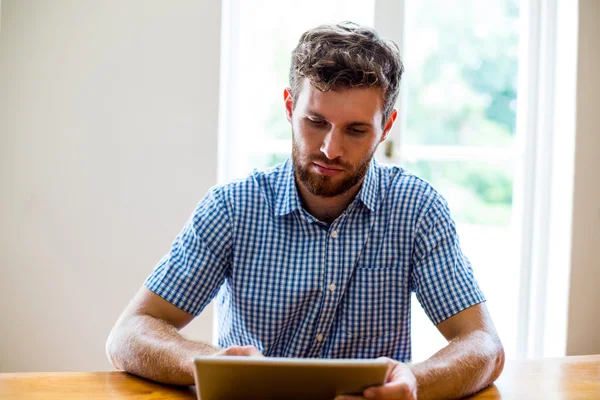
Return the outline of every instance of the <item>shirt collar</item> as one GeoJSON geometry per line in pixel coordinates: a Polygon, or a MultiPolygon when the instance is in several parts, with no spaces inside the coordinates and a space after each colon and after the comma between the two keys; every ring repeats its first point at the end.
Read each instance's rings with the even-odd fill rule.
{"type": "Polygon", "coordinates": [[[367,173],[363,182],[361,189],[357,195],[357,199],[361,200],[366,207],[371,211],[375,211],[377,203],[378,194],[377,163],[374,157],[370,162],[367,173]]]}
{"type": "MultiPolygon", "coordinates": [[[[301,210],[301,205],[295,181],[293,163],[290,157],[285,163],[281,174],[277,180],[277,198],[275,210],[275,216],[281,216],[286,215],[296,210],[301,210]]],[[[377,180],[377,161],[373,158],[369,164],[368,170],[362,185],[361,189],[356,197],[359,200],[371,211],[375,211],[377,203],[378,189],[377,180]]]]}
{"type": "Polygon", "coordinates": [[[283,167],[282,172],[277,180],[277,192],[275,212],[275,216],[283,216],[301,208],[300,201],[295,182],[293,164],[291,158],[288,158],[283,167]]]}

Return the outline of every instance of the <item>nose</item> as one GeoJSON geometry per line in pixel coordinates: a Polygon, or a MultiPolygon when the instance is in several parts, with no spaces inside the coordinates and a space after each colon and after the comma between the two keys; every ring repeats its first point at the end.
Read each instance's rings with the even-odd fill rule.
{"type": "Polygon", "coordinates": [[[342,156],[343,152],[343,135],[332,128],[326,135],[321,146],[320,150],[327,158],[332,160],[342,156]]]}

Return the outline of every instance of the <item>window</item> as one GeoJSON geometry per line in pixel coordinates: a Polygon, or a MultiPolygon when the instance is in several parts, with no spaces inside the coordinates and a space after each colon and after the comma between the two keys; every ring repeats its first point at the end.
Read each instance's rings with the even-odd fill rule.
{"type": "MultiPolygon", "coordinates": [[[[406,68],[399,101],[399,118],[388,142],[390,147],[380,146],[377,155],[380,162],[397,163],[428,181],[445,196],[456,221],[462,248],[474,267],[476,276],[488,300],[487,304],[504,344],[508,359],[525,356],[529,323],[524,309],[529,310],[530,289],[536,282],[531,276],[532,209],[544,201],[534,189],[536,157],[536,129],[530,124],[537,114],[533,107],[540,92],[531,89],[542,66],[538,52],[541,10],[519,0],[456,0],[449,2],[433,0],[375,0],[282,2],[275,0],[252,2],[229,0],[224,3],[224,48],[221,115],[221,161],[220,180],[225,181],[246,175],[254,168],[264,168],[281,162],[289,156],[291,149],[291,130],[284,113],[283,88],[288,86],[290,54],[302,32],[318,24],[348,20],[374,27],[399,44],[406,68]],[[384,28],[400,26],[400,31],[391,35],[384,28]]],[[[413,295],[413,360],[420,361],[427,358],[447,343],[430,322],[413,295]]]]}
{"type": "MultiPolygon", "coordinates": [[[[403,124],[394,133],[400,157],[393,160],[428,181],[446,197],[457,226],[463,250],[472,263],[477,278],[488,300],[487,306],[493,317],[509,358],[516,358],[516,349],[519,282],[520,275],[518,234],[521,230],[520,217],[513,208],[515,174],[521,173],[523,152],[516,134],[517,79],[519,48],[519,9],[517,0],[474,1],[466,0],[443,2],[432,0],[406,0],[403,51],[406,67],[404,95],[403,124]]],[[[413,295],[413,349],[415,361],[423,360],[445,345],[445,340],[427,319],[413,295]]]]}
{"type": "Polygon", "coordinates": [[[223,157],[229,161],[221,169],[221,176],[223,180],[244,176],[254,168],[262,168],[284,161],[291,152],[291,130],[285,117],[283,101],[283,89],[289,85],[288,77],[291,53],[302,33],[318,24],[333,23],[348,20],[373,27],[374,9],[374,0],[339,0],[329,1],[311,0],[300,2],[286,2],[275,0],[251,1],[232,0],[225,3],[223,28],[228,29],[228,46],[222,50],[230,55],[227,63],[232,68],[228,73],[229,84],[220,91],[226,98],[227,120],[222,122],[228,126],[222,134],[229,143],[221,143],[228,153],[223,157]],[[227,23],[227,13],[230,17],[227,23]]]}

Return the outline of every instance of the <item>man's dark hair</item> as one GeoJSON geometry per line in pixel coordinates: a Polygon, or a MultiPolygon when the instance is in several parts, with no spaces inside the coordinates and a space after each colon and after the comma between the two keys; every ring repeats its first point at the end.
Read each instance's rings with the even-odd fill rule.
{"type": "Polygon", "coordinates": [[[290,73],[290,83],[294,104],[297,99],[303,79],[307,77],[313,86],[322,91],[327,91],[341,88],[364,87],[378,87],[382,89],[383,95],[383,118],[382,125],[384,126],[392,111],[398,96],[401,77],[404,69],[400,56],[398,47],[393,41],[382,39],[374,29],[349,22],[343,22],[335,25],[322,25],[307,31],[301,36],[298,44],[292,53],[290,73]]]}

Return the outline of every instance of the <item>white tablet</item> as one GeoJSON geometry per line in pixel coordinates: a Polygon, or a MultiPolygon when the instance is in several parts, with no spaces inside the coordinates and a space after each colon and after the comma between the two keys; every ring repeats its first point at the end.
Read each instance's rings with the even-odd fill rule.
{"type": "Polygon", "coordinates": [[[195,358],[195,380],[199,400],[236,399],[291,399],[332,400],[339,394],[361,394],[367,387],[383,385],[388,367],[386,360],[335,359],[271,358],[232,356],[206,356],[195,358]]]}

